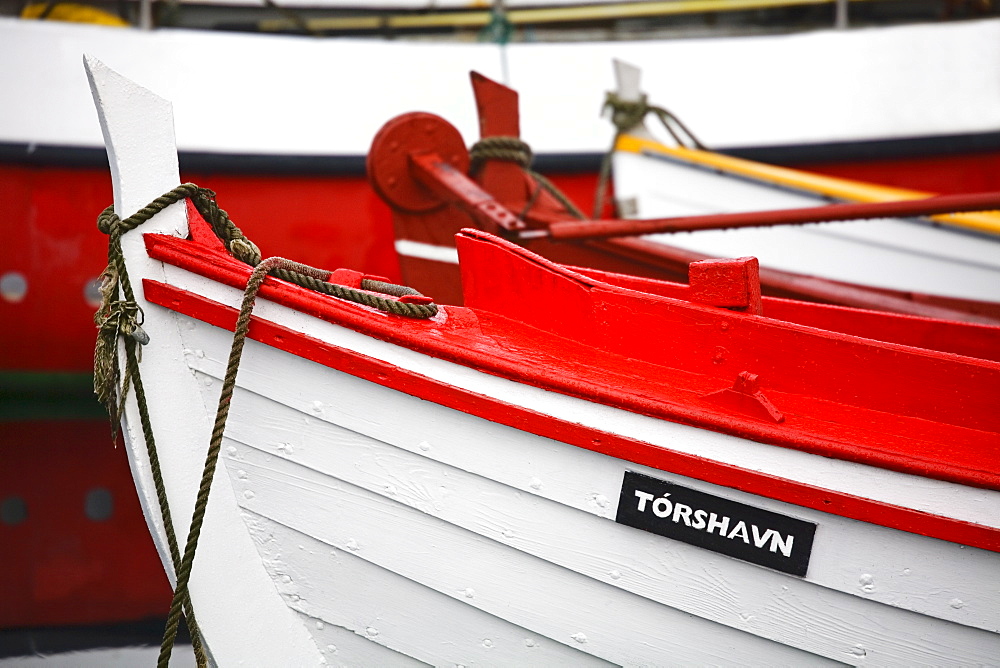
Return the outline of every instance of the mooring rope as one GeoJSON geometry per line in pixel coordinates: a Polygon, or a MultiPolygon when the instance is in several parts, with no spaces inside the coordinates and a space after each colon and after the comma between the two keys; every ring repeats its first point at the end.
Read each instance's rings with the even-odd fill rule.
{"type": "Polygon", "coordinates": [[[311,277],[321,281],[324,272],[280,257],[271,257],[259,263],[253,271],[246,287],[235,330],[217,411],[216,418],[205,462],[183,556],[177,571],[177,581],[165,630],[158,661],[159,668],[167,668],[178,627],[182,607],[189,598],[188,586],[193,563],[205,516],[211,486],[216,468],[241,358],[257,293],[267,274],[279,270],[311,277]]]}
{"type": "Polygon", "coordinates": [[[108,265],[102,276],[102,301],[94,317],[99,330],[95,353],[95,392],[113,420],[113,438],[117,433],[129,387],[134,389],[157,499],[177,580],[157,665],[167,667],[175,639],[181,612],[185,616],[199,668],[207,665],[207,658],[188,590],[189,578],[203,522],[239,363],[256,295],[266,276],[270,274],[304,287],[402,316],[414,318],[429,318],[436,314],[438,308],[412,288],[363,278],[360,290],[330,283],[330,272],[280,258],[261,259],[260,251],[232,222],[225,211],[218,207],[214,192],[189,183],[178,186],[126,219],[119,218],[110,206],[98,216],[98,228],[109,235],[108,265]],[[121,247],[122,236],[150,219],[160,211],[185,198],[190,198],[231,254],[254,268],[245,291],[211,441],[183,556],[179,551],[139,367],[142,345],[149,343],[149,337],[142,328],[143,314],[135,299],[121,247]],[[124,340],[127,368],[119,390],[120,373],[117,350],[119,336],[124,340]],[[398,297],[401,301],[380,296],[372,292],[398,297]]]}
{"type": "MultiPolygon", "coordinates": [[[[141,224],[145,209],[126,221],[120,220],[109,206],[98,218],[98,227],[109,235],[108,265],[102,276],[102,302],[94,317],[99,333],[95,351],[95,365],[94,384],[98,399],[107,408],[112,419],[112,437],[116,438],[129,385],[134,387],[156,495],[172,562],[176,566],[181,560],[172,517],[167,499],[160,462],[148,410],[144,389],[138,367],[141,351],[135,346],[148,344],[149,338],[141,328],[142,312],[136,303],[121,249],[121,238],[125,232],[141,224]],[[116,341],[123,335],[126,353],[127,371],[120,394],[118,388],[119,366],[116,341]],[[115,300],[120,288],[123,299],[115,300]]],[[[190,597],[185,594],[181,599],[198,668],[207,667],[207,659],[190,597]]]]}
{"type": "Polygon", "coordinates": [[[600,168],[592,218],[597,219],[601,217],[610,176],[612,157],[616,146],[621,135],[642,123],[648,114],[653,114],[658,118],[663,126],[679,146],[687,147],[688,143],[701,150],[707,149],[678,117],[665,108],[649,104],[646,95],[642,94],[638,100],[632,101],[624,100],[613,92],[607,92],[601,114],[607,110],[611,110],[611,120],[616,129],[609,151],[605,154],[600,168]],[[687,143],[680,135],[686,135],[687,143]]]}
{"type": "Polygon", "coordinates": [[[584,215],[573,202],[543,175],[531,169],[533,155],[529,145],[518,137],[506,136],[485,137],[470,148],[470,174],[476,174],[487,160],[499,160],[517,163],[535,182],[536,187],[518,218],[522,220],[534,205],[543,188],[553,195],[565,209],[578,219],[585,219],[584,215]]]}

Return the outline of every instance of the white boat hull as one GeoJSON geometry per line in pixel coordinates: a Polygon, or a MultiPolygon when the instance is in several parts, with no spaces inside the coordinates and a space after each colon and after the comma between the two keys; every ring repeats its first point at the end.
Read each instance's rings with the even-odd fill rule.
{"type": "MultiPolygon", "coordinates": [[[[700,428],[618,400],[541,381],[525,382],[488,366],[491,357],[507,359],[503,328],[489,330],[490,311],[449,308],[413,327],[371,308],[331,301],[295,309],[284,299],[295,290],[269,279],[255,309],[188,588],[209,653],[218,665],[365,665],[394,664],[594,665],[886,663],[988,663],[1000,654],[1000,589],[992,586],[999,566],[993,540],[1000,523],[1000,491],[959,481],[990,479],[992,472],[939,472],[935,478],[833,457],[735,435],[768,424],[721,407],[721,415],[737,415],[735,427],[700,428]],[[803,540],[714,514],[700,528],[694,507],[623,485],[641,474],[645,490],[665,483],[723,505],[810,526],[811,556],[798,573],[761,563],[802,555],[803,540]],[[625,524],[636,511],[740,549],[740,558],[625,524]],[[787,496],[739,491],[766,482],[787,496]],[[670,465],[648,466],[652,461],[684,463],[694,475],[681,476],[670,465]],[[467,342],[435,350],[440,335],[467,342]],[[428,341],[406,340],[419,330],[428,341]]],[[[183,205],[172,205],[123,239],[123,251],[151,342],[143,347],[140,370],[178,543],[184,546],[232,340],[229,328],[243,291],[226,285],[225,271],[248,268],[188,237],[183,205]]],[[[118,211],[128,215],[177,182],[168,103],[91,62],[92,78],[112,161],[118,211]]],[[[135,392],[129,392],[122,424],[136,485],[169,578],[176,580],[135,392]]],[[[549,332],[506,320],[536,333],[524,364],[559,365],[563,355],[579,368],[611,352],[584,348],[549,332]]],[[[729,327],[781,326],[805,340],[820,335],[807,328],[646,295],[635,304],[672,309],[729,327]]],[[[526,258],[494,239],[468,237],[467,252],[501,252],[556,282],[585,278],[526,258]]],[[[832,333],[827,343],[853,350],[876,349],[871,359],[920,357],[932,353],[832,333]]],[[[997,363],[939,354],[935,364],[991,379],[997,363]]],[[[819,417],[838,410],[790,418],[812,446],[826,433],[819,417]]],[[[936,433],[962,434],[990,427],[989,415],[974,425],[935,424],[936,433]]],[[[904,411],[878,423],[892,438],[894,424],[915,419],[904,411]]],[[[785,393],[790,406],[831,402],[785,393]]],[[[655,398],[637,377],[630,398],[655,398]]],[[[635,294],[607,286],[611,299],[631,299],[635,294]]],[[[657,379],[677,371],[658,365],[657,379]]],[[[599,384],[601,373],[590,373],[585,383],[599,384]]]]}
{"type": "MultiPolygon", "coordinates": [[[[297,613],[328,660],[345,664],[413,659],[429,664],[568,665],[608,662],[616,665],[819,663],[988,663],[1000,648],[1000,592],[982,589],[998,569],[993,553],[842,518],[651,469],[491,422],[250,342],[246,354],[224,447],[224,462],[235,500],[265,567],[283,601],[297,613]],[[819,524],[808,576],[800,579],[614,523],[624,472],[635,471],[819,524]]],[[[181,328],[189,366],[208,406],[217,397],[231,334],[194,320],[181,328]]],[[[661,439],[753,443],[667,423],[661,439]]],[[[324,326],[311,333],[342,345],[358,335],[324,326]]],[[[789,469],[797,453],[772,446],[769,453],[775,467],[789,469]]],[[[399,353],[385,344],[366,351],[399,362],[399,353]]],[[[897,489],[927,482],[898,473],[897,489]]],[[[262,302],[259,313],[266,318],[282,308],[262,302]]],[[[448,363],[431,362],[422,367],[429,377],[448,363]]],[[[584,403],[560,395],[553,402],[584,403]]]]}
{"type": "MultiPolygon", "coordinates": [[[[755,256],[768,268],[872,287],[996,303],[1000,301],[1000,236],[974,233],[961,229],[915,220],[883,219],[652,235],[645,238],[655,242],[717,257],[755,256]]],[[[618,151],[613,157],[615,196],[633,218],[655,218],[784,209],[819,206],[829,201],[816,194],[719,172],[651,152],[647,154],[618,151]]]]}
{"type": "Polygon", "coordinates": [[[521,93],[523,135],[537,154],[605,153],[614,131],[600,113],[604,90],[614,90],[612,59],[622,59],[642,69],[648,97],[690,122],[706,145],[717,148],[764,147],[992,133],[1000,131],[1000,19],[842,31],[828,30],[786,35],[622,42],[475,44],[336,39],[171,29],[143,30],[0,18],[0,60],[10,65],[0,70],[0,86],[9,100],[0,110],[0,144],[23,144],[29,147],[101,147],[86,88],[79,79],[79,57],[91,53],[136,81],[142,81],[176,104],[178,149],[227,155],[322,156],[364,156],[381,124],[398,114],[421,108],[450,119],[470,142],[479,130],[467,90],[470,69],[501,81],[506,64],[509,85],[521,93]]]}

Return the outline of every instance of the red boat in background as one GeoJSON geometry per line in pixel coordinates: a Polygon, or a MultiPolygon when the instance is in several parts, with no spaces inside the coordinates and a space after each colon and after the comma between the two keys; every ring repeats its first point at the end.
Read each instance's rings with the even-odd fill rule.
{"type": "Polygon", "coordinates": [[[388,123],[375,138],[367,160],[373,186],[393,208],[398,251],[405,281],[421,290],[457,302],[461,298],[454,238],[467,225],[503,235],[549,258],[566,264],[685,282],[689,263],[712,257],[694,248],[724,248],[734,255],[745,251],[786,260],[785,266],[760,268],[763,294],[929,317],[1000,324],[1000,215],[988,211],[997,207],[996,193],[927,197],[921,194],[826,177],[739,160],[700,148],[668,148],[651,140],[642,123],[642,112],[615,137],[615,184],[620,178],[631,208],[674,215],[653,220],[589,220],[569,197],[530,167],[531,150],[521,138],[517,92],[474,72],[472,78],[480,119],[481,140],[466,151],[460,131],[440,117],[420,112],[405,114],[388,123]],[[725,212],[714,215],[691,215],[705,210],[725,212]],[[744,210],[751,202],[766,210],[744,210]],[[808,274],[787,271],[788,263],[808,274]]]}

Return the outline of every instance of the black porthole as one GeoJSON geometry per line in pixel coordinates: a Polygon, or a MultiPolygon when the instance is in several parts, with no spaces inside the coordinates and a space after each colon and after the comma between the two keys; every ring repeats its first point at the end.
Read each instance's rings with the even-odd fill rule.
{"type": "Polygon", "coordinates": [[[25,501],[21,497],[14,496],[3,499],[0,503],[0,522],[5,524],[14,526],[23,523],[27,518],[27,509],[25,501]]]}
{"type": "Polygon", "coordinates": [[[98,487],[92,489],[87,493],[85,501],[85,513],[88,519],[97,522],[101,522],[106,521],[111,518],[114,509],[113,496],[109,490],[105,488],[98,487]]]}

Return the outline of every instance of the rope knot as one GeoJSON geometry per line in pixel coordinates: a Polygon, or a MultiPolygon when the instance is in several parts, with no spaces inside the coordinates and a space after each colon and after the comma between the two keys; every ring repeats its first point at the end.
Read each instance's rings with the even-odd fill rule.
{"type": "Polygon", "coordinates": [[[705,146],[675,115],[665,108],[648,104],[647,95],[641,93],[638,100],[624,100],[613,92],[607,92],[601,113],[611,110],[611,120],[616,129],[611,147],[602,161],[596,190],[592,217],[596,219],[600,217],[604,209],[604,202],[611,174],[611,160],[620,136],[641,125],[648,114],[653,113],[680,147],[688,148],[688,144],[700,150],[705,150],[705,146]]]}
{"type": "Polygon", "coordinates": [[[519,138],[510,136],[495,136],[483,138],[470,148],[470,173],[477,173],[486,160],[499,160],[513,162],[525,169],[530,167],[533,157],[530,146],[519,138]]]}
{"type": "Polygon", "coordinates": [[[602,108],[602,113],[610,110],[612,123],[619,132],[624,132],[640,124],[653,109],[648,103],[647,96],[642,93],[638,101],[626,101],[613,92],[607,92],[604,104],[602,108]]]}
{"type": "Polygon", "coordinates": [[[104,209],[99,215],[97,219],[97,228],[104,234],[111,235],[113,229],[119,225],[120,219],[114,211],[113,204],[104,209]]]}
{"type": "Polygon", "coordinates": [[[117,350],[119,336],[128,336],[141,345],[148,345],[150,338],[141,326],[143,319],[143,312],[136,302],[131,300],[116,300],[103,303],[101,309],[94,315],[99,331],[95,348],[94,389],[98,399],[106,408],[112,419],[112,429],[114,434],[120,421],[123,405],[121,399],[127,391],[128,380],[120,393],[119,390],[120,371],[117,350]]]}
{"type": "Polygon", "coordinates": [[[262,255],[260,250],[252,241],[245,237],[238,237],[230,240],[227,245],[229,252],[237,259],[250,266],[258,266],[262,260],[262,255]]]}
{"type": "Polygon", "coordinates": [[[572,215],[580,219],[584,217],[577,207],[543,175],[530,169],[533,156],[530,146],[519,138],[511,136],[495,136],[483,138],[470,148],[470,174],[475,175],[482,167],[483,163],[489,160],[498,160],[516,163],[535,181],[536,185],[533,195],[529,198],[518,218],[523,219],[534,205],[543,189],[547,191],[572,215]]]}

